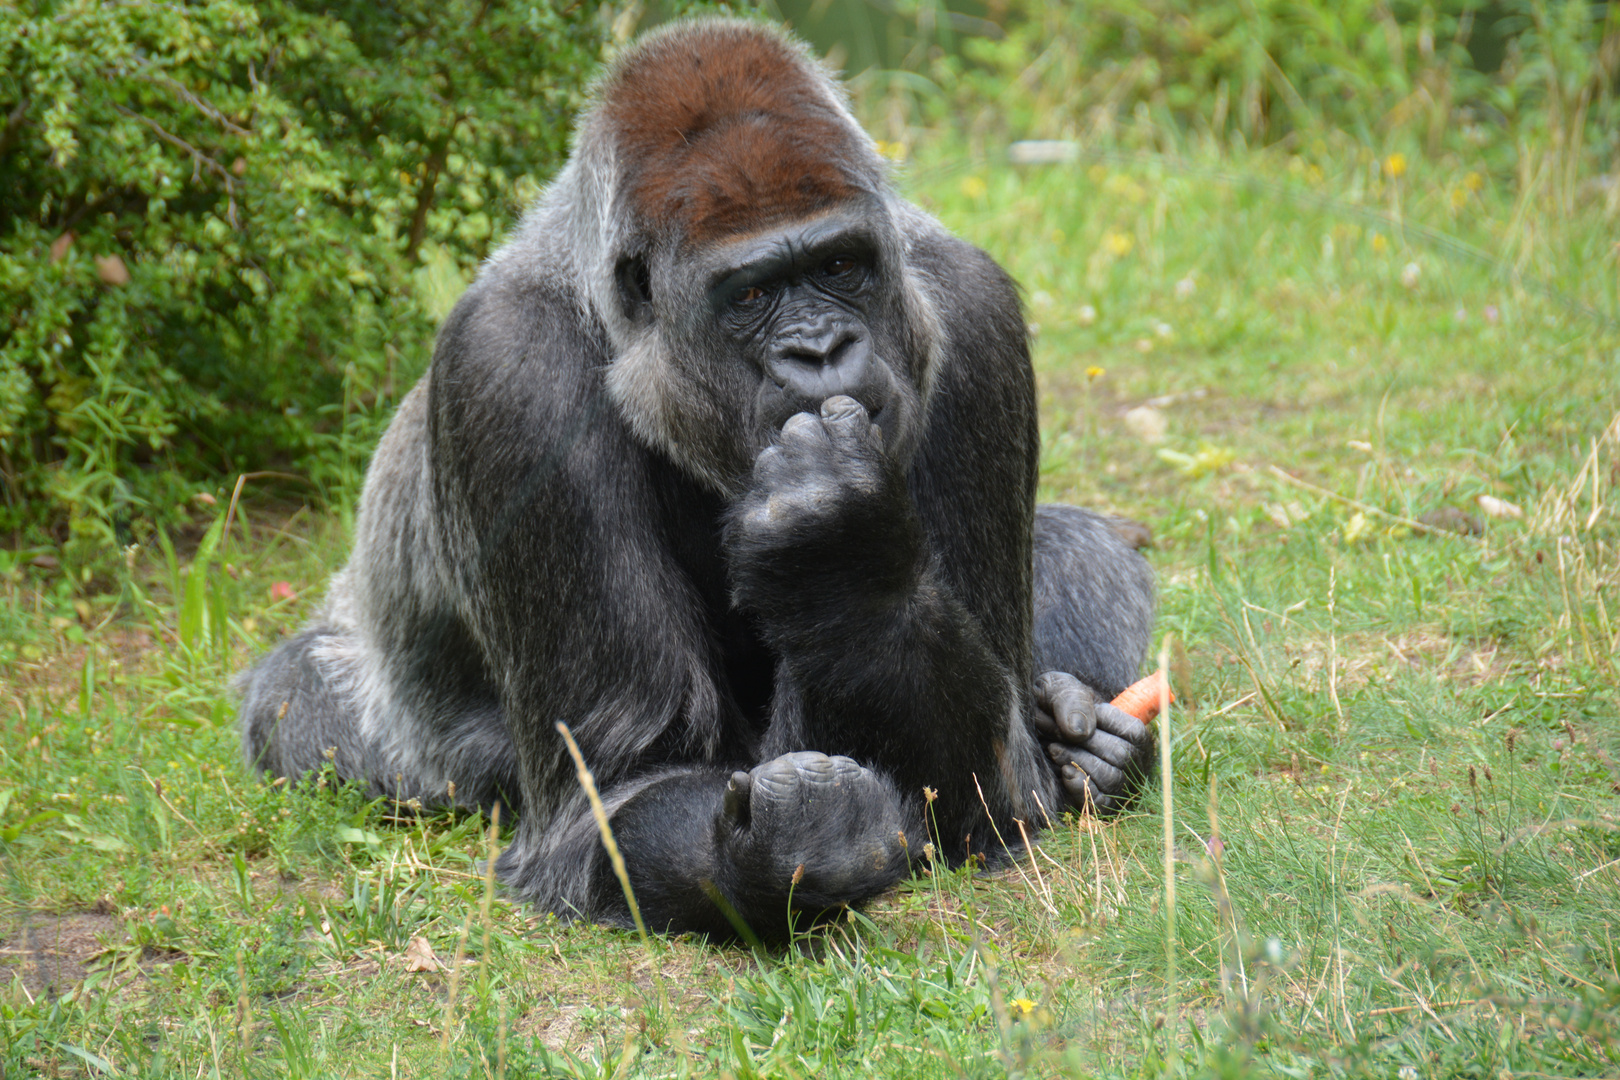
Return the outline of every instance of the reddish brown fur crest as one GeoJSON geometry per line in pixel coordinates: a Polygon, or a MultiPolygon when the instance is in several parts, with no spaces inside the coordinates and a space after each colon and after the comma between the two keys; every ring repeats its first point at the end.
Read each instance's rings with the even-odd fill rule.
{"type": "Polygon", "coordinates": [[[882,182],[865,143],[835,107],[815,70],[796,48],[771,31],[742,24],[699,24],[647,41],[618,64],[602,90],[602,112],[615,139],[631,209],[656,231],[678,230],[687,240],[701,243],[824,210],[882,182]]]}

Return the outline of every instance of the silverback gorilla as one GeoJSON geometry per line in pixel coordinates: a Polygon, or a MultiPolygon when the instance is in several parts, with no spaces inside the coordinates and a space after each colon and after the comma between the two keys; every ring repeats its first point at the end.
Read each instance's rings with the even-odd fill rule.
{"type": "Polygon", "coordinates": [[[729,936],[738,917],[763,937],[783,935],[791,919],[861,902],[892,886],[925,851],[956,864],[976,853],[994,858],[1068,806],[1110,812],[1129,797],[1152,746],[1145,726],[1105,703],[1136,676],[1151,636],[1152,572],[1101,518],[1067,506],[1035,506],[1039,440],[1032,370],[1016,287],[994,262],[898,196],[836,82],[794,41],[754,22],[707,20],[677,24],[629,48],[600,82],[566,167],[447,318],[429,371],[402,403],[369,468],[352,555],[313,622],[241,677],[244,753],[254,769],[295,779],[326,761],[379,796],[516,811],[516,835],[496,867],[510,891],[557,915],[626,924],[630,917],[556,724],[568,724],[596,778],[648,926],[729,936]]]}

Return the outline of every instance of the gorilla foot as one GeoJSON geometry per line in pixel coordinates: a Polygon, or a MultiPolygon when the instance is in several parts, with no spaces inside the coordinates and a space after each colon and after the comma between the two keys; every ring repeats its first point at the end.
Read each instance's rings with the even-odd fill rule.
{"type": "MultiPolygon", "coordinates": [[[[862,902],[896,883],[907,870],[907,846],[900,800],[891,783],[847,757],[796,751],[732,775],[717,823],[721,850],[730,858],[738,891],[768,903],[765,897],[790,895],[795,909],[816,910],[862,902]]],[[[739,908],[757,906],[746,901],[739,908]]]]}
{"type": "Polygon", "coordinates": [[[1101,700],[1091,688],[1064,672],[1047,672],[1036,679],[1036,728],[1048,740],[1047,749],[1071,806],[1086,812],[1108,815],[1123,809],[1140,786],[1151,759],[1154,744],[1151,728],[1135,717],[1101,700]]]}

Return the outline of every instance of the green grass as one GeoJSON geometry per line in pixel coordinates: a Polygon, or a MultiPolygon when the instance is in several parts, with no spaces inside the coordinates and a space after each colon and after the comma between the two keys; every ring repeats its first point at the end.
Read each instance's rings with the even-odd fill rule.
{"type": "Polygon", "coordinates": [[[1168,985],[1162,789],[1118,821],[1059,823],[1033,861],[991,878],[960,872],[921,878],[789,954],[768,956],[561,924],[509,903],[478,873],[493,841],[478,818],[406,818],[329,784],[291,795],[246,774],[230,723],[229,674],[300,622],[344,552],[344,522],[247,502],[226,535],[133,554],[126,579],[80,586],[8,553],[0,618],[6,734],[0,742],[0,1059],[7,1075],[234,1076],[699,1076],[1614,1075],[1620,1066],[1620,707],[1615,692],[1620,459],[1620,289],[1613,217],[1598,201],[1553,214],[1455,163],[1416,161],[1398,178],[1384,164],[1318,145],[1297,157],[1108,156],[1022,171],[924,145],[903,179],[912,196],[1005,263],[1026,288],[1046,425],[1042,494],[1138,518],[1155,530],[1163,628],[1187,653],[1173,720],[1174,987],[1168,985]],[[1431,535],[1410,525],[1448,507],[1474,517],[1480,536],[1431,535]],[[1486,517],[1480,495],[1521,507],[1521,518],[1486,517]],[[1161,443],[1141,433],[1142,405],[1164,423],[1161,443]]]}

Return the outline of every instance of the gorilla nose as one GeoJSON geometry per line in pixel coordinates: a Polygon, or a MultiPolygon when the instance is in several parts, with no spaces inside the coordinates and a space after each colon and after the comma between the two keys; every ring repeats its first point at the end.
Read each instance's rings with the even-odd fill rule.
{"type": "Polygon", "coordinates": [[[800,400],[805,407],[818,406],[829,397],[847,395],[859,401],[869,410],[875,412],[884,404],[883,400],[874,400],[874,394],[881,388],[883,380],[874,378],[874,365],[870,339],[864,334],[845,327],[820,333],[795,335],[779,342],[767,364],[768,373],[789,395],[800,400]]]}

